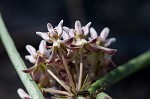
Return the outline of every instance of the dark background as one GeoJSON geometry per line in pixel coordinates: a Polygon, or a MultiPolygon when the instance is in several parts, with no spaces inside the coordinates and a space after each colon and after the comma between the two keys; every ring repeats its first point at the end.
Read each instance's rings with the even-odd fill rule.
{"type": "MultiPolygon", "coordinates": [[[[75,20],[80,20],[82,23],[84,25],[90,21],[92,22],[92,26],[99,32],[106,26],[110,28],[110,37],[117,37],[117,42],[110,46],[119,50],[113,58],[114,62],[119,65],[144,52],[150,49],[150,0],[0,0],[0,10],[5,22],[10,34],[12,37],[20,53],[23,58],[28,53],[25,49],[25,45],[28,44],[35,45],[37,48],[41,38],[34,33],[37,31],[47,31],[46,26],[48,22],[52,23],[54,26],[58,24],[61,19],[63,19],[66,26],[73,27],[75,20]]],[[[117,83],[111,87],[106,90],[106,92],[115,99],[149,99],[150,95],[150,66],[136,73],[117,83]]],[[[19,99],[19,98],[16,92],[17,88],[21,87],[24,88],[20,80],[7,55],[1,42],[0,43],[0,99],[19,99]]],[[[29,62],[25,60],[25,61],[28,66],[32,66],[29,62]]]]}

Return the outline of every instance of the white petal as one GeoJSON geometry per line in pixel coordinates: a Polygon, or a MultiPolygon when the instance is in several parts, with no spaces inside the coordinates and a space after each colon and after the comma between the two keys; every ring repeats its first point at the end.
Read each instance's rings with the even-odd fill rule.
{"type": "Polygon", "coordinates": [[[83,26],[84,35],[88,35],[89,31],[89,28],[91,24],[91,22],[89,22],[84,28],[83,26]]]}
{"type": "Polygon", "coordinates": [[[105,41],[107,37],[109,34],[109,28],[105,27],[100,34],[100,36],[103,41],[105,41]]]}
{"type": "Polygon", "coordinates": [[[38,56],[37,55],[36,49],[32,46],[30,45],[26,45],[26,48],[29,53],[34,57],[38,56]]]}
{"type": "Polygon", "coordinates": [[[76,33],[81,33],[81,22],[80,21],[76,21],[75,24],[75,30],[78,32],[76,33]]]}
{"type": "Polygon", "coordinates": [[[96,31],[92,26],[90,29],[90,34],[92,39],[94,39],[98,37],[98,35],[96,31]]]}
{"type": "Polygon", "coordinates": [[[52,24],[50,23],[48,23],[47,26],[48,31],[51,33],[52,33],[54,29],[53,28],[52,24]]]}
{"type": "Polygon", "coordinates": [[[46,48],[46,43],[43,39],[40,43],[39,47],[39,51],[42,56],[45,54],[47,49],[46,48]]]}
{"type": "Polygon", "coordinates": [[[48,33],[38,32],[35,33],[40,36],[44,39],[44,40],[49,41],[50,37],[49,39],[48,33]]]}
{"type": "Polygon", "coordinates": [[[44,56],[45,58],[49,58],[50,56],[50,54],[51,50],[49,49],[50,50],[46,50],[46,52],[44,56]]]}
{"type": "Polygon", "coordinates": [[[20,98],[25,99],[31,99],[31,98],[23,89],[19,88],[18,87],[17,92],[20,98]]]}
{"type": "Polygon", "coordinates": [[[110,44],[116,41],[116,38],[109,38],[111,39],[107,39],[105,43],[105,45],[106,47],[110,45],[112,45],[110,44]]]}
{"type": "Polygon", "coordinates": [[[58,35],[61,35],[63,31],[63,27],[62,29],[63,24],[63,20],[61,20],[56,29],[58,33],[58,35]]]}
{"type": "Polygon", "coordinates": [[[36,61],[36,60],[33,56],[29,55],[26,55],[25,58],[26,59],[30,61],[31,63],[35,63],[36,61]]]}
{"type": "Polygon", "coordinates": [[[88,37],[88,40],[91,41],[93,39],[90,37],[88,37]]]}
{"type": "Polygon", "coordinates": [[[70,38],[73,37],[74,37],[74,29],[70,29],[69,34],[70,38]]]}
{"type": "Polygon", "coordinates": [[[69,28],[65,26],[63,28],[65,32],[69,33],[70,28],[69,28]]]}
{"type": "Polygon", "coordinates": [[[69,34],[67,32],[63,31],[62,36],[63,40],[69,39],[69,34]]]}
{"type": "Polygon", "coordinates": [[[104,47],[100,46],[102,47],[100,47],[103,51],[104,52],[110,55],[114,55],[117,50],[116,49],[112,49],[104,47]]]}

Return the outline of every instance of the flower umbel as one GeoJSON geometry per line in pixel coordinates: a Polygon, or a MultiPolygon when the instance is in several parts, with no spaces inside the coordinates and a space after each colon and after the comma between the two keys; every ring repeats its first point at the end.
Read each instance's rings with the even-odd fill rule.
{"type": "Polygon", "coordinates": [[[35,65],[34,66],[26,70],[22,70],[26,73],[30,73],[34,81],[36,82],[43,93],[49,93],[56,97],[68,97],[72,98],[77,96],[79,92],[86,91],[92,83],[94,81],[98,78],[104,75],[112,69],[113,69],[114,65],[114,64],[111,59],[112,55],[114,55],[117,50],[113,49],[107,48],[110,44],[116,41],[116,39],[115,38],[111,38],[107,39],[108,33],[109,35],[109,30],[107,27],[103,29],[99,37],[96,31],[93,27],[90,27],[91,23],[90,21],[86,26],[81,26],[81,25],[80,21],[76,21],[75,24],[75,28],[69,28],[65,26],[63,26],[63,20],[54,28],[49,22],[47,25],[48,32],[36,32],[36,34],[40,36],[45,40],[42,40],[39,46],[39,50],[38,51],[33,47],[31,45],[27,45],[26,48],[30,55],[26,55],[25,58],[35,65]]]}

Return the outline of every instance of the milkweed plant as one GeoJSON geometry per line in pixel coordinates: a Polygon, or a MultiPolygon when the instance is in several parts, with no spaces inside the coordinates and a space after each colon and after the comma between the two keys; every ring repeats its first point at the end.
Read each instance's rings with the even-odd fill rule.
{"type": "Polygon", "coordinates": [[[70,28],[63,25],[63,20],[61,20],[58,26],[54,27],[49,22],[47,25],[48,32],[36,32],[36,34],[42,38],[38,49],[37,49],[30,45],[26,45],[26,49],[30,54],[25,56],[25,59],[29,60],[33,65],[27,68],[21,58],[5,26],[0,15],[0,37],[5,48],[12,63],[18,74],[28,93],[26,93],[21,87],[17,91],[21,99],[112,99],[110,96],[103,92],[106,88],[110,86],[124,78],[145,67],[150,65],[150,51],[147,52],[135,58],[130,60],[122,65],[118,66],[114,69],[115,65],[111,58],[116,53],[116,49],[109,48],[109,44],[110,45],[117,40],[114,38],[107,38],[109,34],[109,28],[106,27],[101,31],[100,36],[92,26],[91,28],[91,22],[90,22],[84,26],[81,25],[80,21],[75,22],[74,28],[70,28]]]}
{"type": "MultiPolygon", "coordinates": [[[[110,44],[116,41],[116,39],[114,38],[109,38],[107,39],[109,32],[109,28],[104,28],[99,35],[93,27],[90,27],[91,23],[92,22],[90,22],[84,26],[81,25],[80,21],[76,21],[75,24],[74,28],[70,28],[63,25],[63,20],[61,20],[59,24],[54,28],[51,23],[48,23],[47,26],[48,32],[36,32],[36,34],[42,38],[42,39],[39,45],[39,49],[37,51],[33,46],[29,45],[26,45],[26,49],[29,53],[31,55],[26,55],[25,58],[30,61],[33,65],[33,66],[25,70],[22,71],[29,74],[30,74],[42,92],[45,97],[46,97],[47,92],[51,94],[51,98],[57,97],[62,98],[60,97],[74,98],[79,94],[83,92],[86,92],[90,85],[100,77],[104,75],[112,69],[113,69],[115,65],[111,59],[112,55],[114,55],[117,50],[115,49],[108,48],[110,44]]],[[[29,96],[24,94],[24,98],[27,97],[30,99],[29,96]]],[[[24,91],[20,89],[19,89],[19,93],[24,91]]],[[[84,98],[86,99],[90,98],[89,96],[84,98]]]]}

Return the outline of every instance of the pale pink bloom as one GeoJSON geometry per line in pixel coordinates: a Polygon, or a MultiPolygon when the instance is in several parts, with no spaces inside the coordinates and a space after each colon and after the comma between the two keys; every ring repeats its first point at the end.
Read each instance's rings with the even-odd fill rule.
{"type": "Polygon", "coordinates": [[[31,99],[31,98],[22,88],[18,88],[17,91],[18,94],[21,99],[31,99]]]}
{"type": "Polygon", "coordinates": [[[107,39],[107,38],[109,34],[109,28],[105,27],[101,32],[99,37],[95,29],[91,27],[90,30],[90,35],[92,35],[88,38],[91,40],[92,39],[99,38],[103,43],[104,41],[104,46],[106,46],[106,47],[110,45],[112,45],[110,44],[116,41],[116,38],[111,38],[107,39]]]}
{"type": "Polygon", "coordinates": [[[36,32],[36,34],[40,36],[46,41],[50,43],[51,43],[56,40],[60,38],[61,38],[61,36],[63,32],[63,27],[62,29],[63,25],[63,20],[61,20],[57,27],[53,28],[52,24],[50,23],[47,24],[47,26],[48,32],[36,32]]]}
{"type": "Polygon", "coordinates": [[[32,63],[36,63],[38,56],[40,56],[44,58],[48,58],[50,55],[50,50],[47,50],[46,46],[46,42],[43,40],[40,42],[39,49],[37,52],[36,50],[33,46],[29,45],[26,45],[26,47],[27,51],[31,54],[29,55],[27,55],[24,57],[32,63]]]}
{"type": "Polygon", "coordinates": [[[90,22],[85,26],[81,27],[81,22],[80,21],[76,21],[75,24],[75,30],[77,34],[78,35],[79,35],[83,34],[84,36],[88,35],[89,31],[89,28],[91,24],[91,22],[90,22]]]}
{"type": "Polygon", "coordinates": [[[62,36],[63,40],[70,39],[68,38],[72,38],[76,35],[74,35],[75,30],[73,29],[71,29],[67,27],[63,27],[63,32],[62,36]]]}

